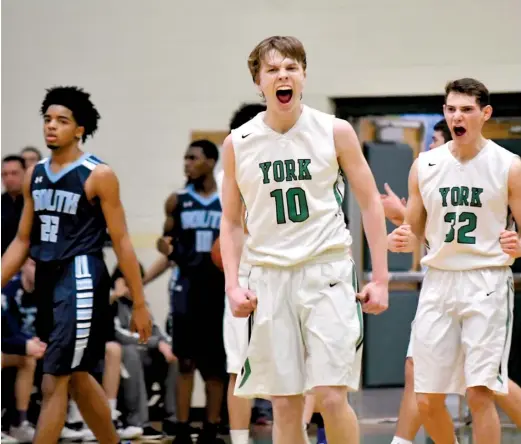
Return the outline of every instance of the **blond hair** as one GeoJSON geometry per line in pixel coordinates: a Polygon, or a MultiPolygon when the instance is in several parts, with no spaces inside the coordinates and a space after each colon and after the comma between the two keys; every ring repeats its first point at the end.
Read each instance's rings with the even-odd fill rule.
{"type": "Polygon", "coordinates": [[[307,66],[306,53],[303,44],[297,38],[289,36],[272,36],[263,40],[253,49],[248,58],[248,67],[251,75],[254,82],[257,83],[259,73],[262,61],[268,53],[274,50],[278,52],[283,56],[294,60],[302,65],[304,72],[307,66]]]}

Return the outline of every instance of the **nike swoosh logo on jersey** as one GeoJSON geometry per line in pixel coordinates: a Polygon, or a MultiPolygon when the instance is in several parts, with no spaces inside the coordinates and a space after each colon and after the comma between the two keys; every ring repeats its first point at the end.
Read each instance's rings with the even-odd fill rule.
{"type": "Polygon", "coordinates": [[[253,133],[249,133],[245,135],[242,135],[242,137],[243,139],[247,137],[253,133]]]}
{"type": "Polygon", "coordinates": [[[330,283],[329,286],[332,287],[336,286],[338,283],[339,282],[334,282],[336,283],[330,283]]]}

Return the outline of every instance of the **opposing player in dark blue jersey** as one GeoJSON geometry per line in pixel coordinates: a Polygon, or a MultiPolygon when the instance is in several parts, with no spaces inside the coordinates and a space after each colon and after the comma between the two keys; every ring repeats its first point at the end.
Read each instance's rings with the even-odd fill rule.
{"type": "Polygon", "coordinates": [[[211,249],[219,234],[221,214],[221,207],[214,175],[214,168],[218,158],[218,148],[209,140],[199,140],[191,143],[185,154],[185,172],[188,182],[184,189],[170,195],[165,204],[166,218],[164,226],[164,235],[169,237],[159,239],[157,248],[177,264],[179,275],[173,287],[172,304],[173,353],[178,357],[180,374],[177,385],[177,415],[179,423],[175,442],[180,444],[191,443],[188,423],[194,374],[194,369],[198,369],[206,383],[207,403],[207,417],[198,444],[216,444],[217,426],[219,422],[226,375],[223,336],[224,292],[224,274],[216,267],[211,258],[211,249]]]}
{"type": "Polygon", "coordinates": [[[90,373],[99,369],[104,355],[106,334],[112,321],[108,315],[110,279],[104,263],[102,249],[107,228],[122,270],[126,277],[133,300],[133,321],[142,341],[146,341],[151,331],[150,315],[145,304],[139,267],[126,227],[124,212],[119,195],[119,183],[113,171],[98,158],[81,150],[79,145],[96,132],[99,115],[86,92],[76,87],[58,87],[48,90],[41,107],[46,144],[52,152],[51,157],[40,162],[27,170],[24,182],[24,207],[17,235],[2,258],[2,287],[12,278],[29,254],[36,262],[35,292],[38,301],[37,334],[48,345],[43,360],[43,379],[42,383],[43,403],[33,443],[47,444],[57,442],[65,420],[69,385],[84,418],[100,443],[114,444],[120,441],[112,422],[109,405],[102,389],[90,373]]]}

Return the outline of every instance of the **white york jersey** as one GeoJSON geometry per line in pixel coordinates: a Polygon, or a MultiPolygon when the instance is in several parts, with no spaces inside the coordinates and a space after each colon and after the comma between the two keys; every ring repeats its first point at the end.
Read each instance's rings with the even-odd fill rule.
{"type": "Polygon", "coordinates": [[[443,270],[459,271],[483,268],[509,266],[515,260],[502,251],[499,240],[500,233],[505,228],[510,229],[508,209],[508,179],[510,167],[515,155],[489,140],[484,148],[471,160],[461,163],[454,157],[449,149],[451,142],[430,151],[420,154],[417,165],[419,188],[427,214],[425,230],[427,253],[421,261],[422,265],[443,270]]]}
{"type": "Polygon", "coordinates": [[[336,153],[333,135],[334,116],[303,106],[301,115],[293,128],[284,134],[277,133],[264,123],[265,112],[261,112],[254,118],[231,133],[235,154],[236,178],[247,213],[247,227],[249,234],[245,246],[246,260],[255,265],[287,267],[309,262],[318,262],[347,257],[352,238],[345,225],[342,204],[343,185],[336,153]]]}

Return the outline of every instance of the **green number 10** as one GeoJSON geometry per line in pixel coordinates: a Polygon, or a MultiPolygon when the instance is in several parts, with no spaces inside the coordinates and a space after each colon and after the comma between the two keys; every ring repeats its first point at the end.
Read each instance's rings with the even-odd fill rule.
{"type": "MultiPolygon", "coordinates": [[[[286,198],[287,210],[289,220],[296,223],[306,221],[309,217],[309,211],[305,192],[301,187],[289,188],[285,194],[286,198]]],[[[275,199],[277,224],[282,224],[286,223],[286,215],[284,201],[283,189],[275,189],[269,195],[275,199]]]]}

